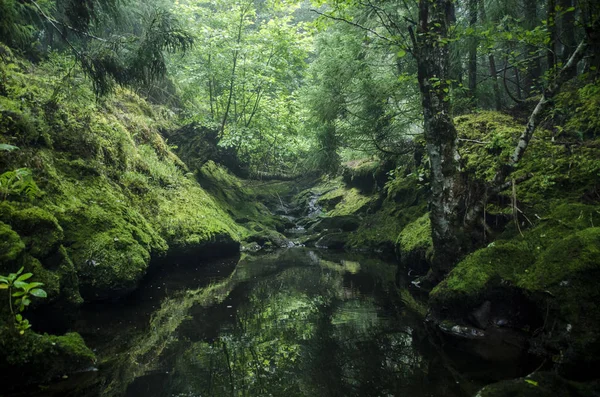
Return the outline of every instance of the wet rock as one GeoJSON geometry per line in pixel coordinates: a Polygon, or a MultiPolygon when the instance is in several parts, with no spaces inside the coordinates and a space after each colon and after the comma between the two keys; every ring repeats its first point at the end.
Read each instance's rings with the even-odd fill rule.
{"type": "Polygon", "coordinates": [[[327,234],[320,238],[314,245],[318,248],[337,249],[339,250],[343,249],[347,242],[348,238],[348,233],[332,233],[331,234],[327,234]]]}
{"type": "Polygon", "coordinates": [[[242,252],[256,252],[260,250],[261,250],[262,247],[256,242],[249,242],[251,243],[243,244],[241,245],[240,250],[242,252]]]}
{"type": "Polygon", "coordinates": [[[309,230],[318,232],[326,230],[339,229],[343,231],[348,232],[356,230],[360,225],[360,220],[358,217],[351,215],[341,215],[343,216],[325,217],[320,220],[309,229],[309,230]]]}
{"type": "Polygon", "coordinates": [[[506,397],[510,396],[529,397],[587,397],[598,396],[597,390],[600,385],[598,381],[587,383],[581,383],[569,381],[554,373],[548,372],[537,372],[525,377],[499,382],[486,386],[477,393],[475,397],[506,397]]]}
{"type": "Polygon", "coordinates": [[[1,332],[0,355],[0,381],[4,385],[22,385],[22,382],[45,382],[53,379],[84,370],[94,364],[96,360],[94,353],[87,347],[79,334],[75,333],[70,333],[60,336],[44,334],[38,334],[28,329],[22,336],[15,329],[2,328],[1,332]]]}
{"type": "MultiPolygon", "coordinates": [[[[521,331],[509,328],[502,328],[490,327],[485,330],[467,325],[454,323],[446,320],[438,324],[438,335],[441,339],[444,345],[450,346],[462,356],[466,353],[476,358],[489,362],[511,362],[518,363],[526,356],[527,348],[527,334],[521,331]]],[[[432,321],[429,317],[428,321],[432,321]]]]}
{"type": "Polygon", "coordinates": [[[492,306],[490,301],[486,299],[486,301],[469,315],[469,320],[477,327],[482,329],[486,329],[490,323],[491,309],[492,306]]]}
{"type": "Polygon", "coordinates": [[[294,245],[292,242],[283,235],[275,231],[271,230],[267,230],[262,232],[258,232],[253,234],[247,238],[248,242],[250,243],[254,242],[264,247],[272,247],[287,248],[294,245]]]}

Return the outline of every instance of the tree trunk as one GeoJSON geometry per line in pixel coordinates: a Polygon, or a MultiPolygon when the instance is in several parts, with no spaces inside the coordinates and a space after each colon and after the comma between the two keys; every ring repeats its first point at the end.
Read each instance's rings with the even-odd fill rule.
{"type": "MultiPolygon", "coordinates": [[[[473,32],[472,37],[469,37],[469,53],[468,68],[469,90],[471,96],[476,100],[477,72],[477,50],[478,42],[476,34],[473,32]]],[[[468,4],[469,20],[469,26],[473,29],[475,29],[477,24],[478,6],[478,0],[469,0],[468,4]]]]}
{"type": "MultiPolygon", "coordinates": [[[[494,100],[495,110],[500,111],[502,107],[502,103],[499,86],[497,69],[494,55],[490,51],[488,58],[490,74],[492,81],[492,86],[494,93],[494,100]]],[[[481,22],[486,24],[487,20],[487,16],[485,8],[484,0],[479,0],[479,9],[481,17],[481,22]]]]}
{"type": "MultiPolygon", "coordinates": [[[[559,23],[560,27],[560,31],[559,35],[562,46],[560,53],[560,59],[563,64],[567,62],[569,57],[574,51],[577,44],[575,36],[575,15],[574,11],[567,11],[574,5],[572,0],[559,0],[559,4],[563,13],[561,16],[559,23]]],[[[575,77],[577,70],[575,69],[569,77],[575,77]]]]}
{"type": "Polygon", "coordinates": [[[430,160],[431,182],[430,216],[434,249],[434,257],[432,263],[432,275],[434,280],[439,280],[461,257],[463,244],[460,243],[463,184],[459,168],[459,157],[457,147],[457,132],[450,116],[450,107],[448,99],[449,81],[449,50],[446,40],[454,9],[453,0],[419,0],[419,22],[417,36],[413,35],[418,71],[418,78],[422,101],[424,120],[424,135],[430,160]]]}
{"type": "MultiPolygon", "coordinates": [[[[541,76],[541,67],[539,58],[537,54],[537,49],[535,46],[527,45],[525,47],[525,59],[534,58],[526,62],[526,71],[523,80],[525,98],[531,96],[535,89],[540,76],[541,76]]],[[[537,26],[538,22],[536,0],[524,0],[524,29],[532,30],[537,26]]]]}
{"type": "Polygon", "coordinates": [[[556,42],[557,37],[556,14],[556,0],[547,0],[547,19],[549,39],[548,45],[547,56],[548,69],[551,74],[556,65],[556,42]]]}

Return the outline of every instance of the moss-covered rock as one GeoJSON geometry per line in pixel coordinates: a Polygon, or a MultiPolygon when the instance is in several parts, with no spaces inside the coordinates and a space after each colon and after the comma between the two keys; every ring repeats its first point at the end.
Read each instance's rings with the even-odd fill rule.
{"type": "Polygon", "coordinates": [[[0,219],[6,223],[9,223],[13,228],[20,235],[26,246],[28,253],[37,258],[43,258],[56,251],[64,238],[63,229],[59,224],[55,216],[41,208],[34,206],[21,209],[8,203],[2,203],[0,206],[0,219]]]}
{"type": "Polygon", "coordinates": [[[347,243],[348,239],[348,233],[338,232],[340,233],[331,233],[323,235],[314,245],[318,248],[324,248],[338,250],[344,249],[347,243]]]}
{"type": "Polygon", "coordinates": [[[18,234],[10,226],[0,221],[0,264],[7,264],[15,262],[25,250],[25,245],[18,234]]]}
{"type": "Polygon", "coordinates": [[[433,289],[430,295],[430,303],[435,314],[441,318],[467,319],[468,315],[486,300],[491,301],[493,308],[504,306],[506,321],[514,326],[532,330],[537,329],[532,351],[553,360],[563,374],[580,377],[593,376],[585,369],[596,365],[600,351],[600,309],[597,303],[600,298],[596,281],[600,274],[600,228],[594,227],[600,220],[598,207],[579,204],[565,204],[557,207],[535,227],[518,236],[498,240],[468,256],[453,269],[445,280],[433,289]],[[553,323],[552,329],[543,325],[553,323]]]}
{"type": "MultiPolygon", "coordinates": [[[[56,298],[76,302],[80,300],[79,288],[86,299],[115,297],[134,288],[147,269],[151,258],[164,255],[168,249],[215,253],[237,249],[244,229],[237,226],[227,210],[227,203],[219,197],[212,196],[199,186],[182,161],[172,151],[158,131],[176,128],[176,120],[157,107],[150,105],[128,90],[118,89],[114,96],[103,101],[96,101],[90,86],[83,84],[60,84],[62,90],[57,94],[54,75],[65,75],[59,65],[42,63],[35,66],[23,61],[3,74],[6,94],[0,98],[0,134],[21,149],[1,158],[0,166],[10,168],[28,166],[44,194],[34,202],[5,202],[0,205],[0,221],[10,226],[17,235],[4,231],[13,243],[11,255],[14,259],[24,243],[28,263],[47,283],[51,300],[56,298]]],[[[214,163],[210,175],[225,175],[214,163]]],[[[68,75],[77,78],[78,70],[68,75]]]]}
{"type": "Polygon", "coordinates": [[[56,336],[45,334],[41,335],[29,330],[21,335],[10,329],[3,327],[0,340],[0,367],[4,368],[1,376],[4,385],[15,385],[26,382],[44,382],[93,367],[96,361],[94,353],[87,347],[79,334],[71,332],[61,336],[56,336]]]}
{"type": "Polygon", "coordinates": [[[357,188],[362,192],[369,193],[373,193],[378,190],[382,189],[387,180],[387,172],[392,166],[391,162],[387,162],[380,160],[365,159],[361,160],[356,160],[343,164],[342,169],[342,178],[346,184],[357,188]]]}
{"type": "Polygon", "coordinates": [[[428,212],[422,216],[404,227],[399,235],[396,243],[396,247],[400,260],[402,266],[409,269],[413,269],[422,274],[426,273],[430,266],[433,253],[433,244],[431,236],[431,226],[428,212]]]}
{"type": "Polygon", "coordinates": [[[314,231],[319,232],[326,230],[330,230],[339,229],[343,231],[348,232],[356,230],[360,225],[360,217],[353,215],[343,215],[337,216],[323,217],[310,227],[310,231],[314,231]]]}

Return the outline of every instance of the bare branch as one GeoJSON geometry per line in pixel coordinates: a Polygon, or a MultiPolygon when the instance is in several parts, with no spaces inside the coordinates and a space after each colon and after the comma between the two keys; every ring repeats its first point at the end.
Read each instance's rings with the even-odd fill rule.
{"type": "Polygon", "coordinates": [[[558,73],[555,79],[549,84],[529,118],[527,125],[519,140],[507,165],[503,166],[496,174],[492,186],[498,186],[504,183],[505,179],[512,173],[523,156],[534,133],[541,120],[544,113],[551,105],[551,101],[558,92],[565,81],[569,79],[571,73],[576,67],[578,63],[584,56],[588,46],[586,40],[583,40],[578,46],[565,65],[558,73]]]}
{"type": "Polygon", "coordinates": [[[348,20],[344,18],[337,17],[329,14],[323,13],[314,9],[309,10],[329,19],[343,22],[356,27],[360,29],[368,32],[385,41],[390,43],[395,44],[392,40],[381,35],[375,31],[371,29],[354,22],[348,20]]]}

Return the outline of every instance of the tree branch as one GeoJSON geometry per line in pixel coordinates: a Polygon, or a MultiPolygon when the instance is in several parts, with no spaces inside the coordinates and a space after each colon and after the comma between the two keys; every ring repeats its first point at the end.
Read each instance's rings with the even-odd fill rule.
{"type": "Polygon", "coordinates": [[[321,12],[315,9],[310,9],[311,12],[315,12],[317,14],[333,20],[340,21],[356,27],[360,29],[368,32],[385,41],[389,43],[396,44],[391,40],[381,35],[375,31],[371,29],[354,22],[348,20],[344,18],[336,17],[332,15],[321,12]]]}
{"type": "Polygon", "coordinates": [[[508,163],[497,172],[491,187],[497,187],[503,184],[506,179],[514,170],[523,156],[534,133],[541,121],[544,113],[551,105],[551,101],[561,88],[562,84],[570,78],[571,74],[576,67],[578,63],[584,56],[588,46],[587,41],[584,39],[578,46],[565,65],[559,72],[554,80],[549,84],[529,118],[527,125],[518,142],[508,163]]]}

